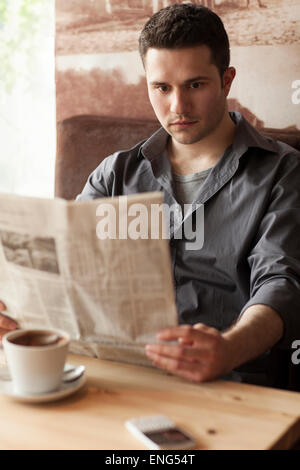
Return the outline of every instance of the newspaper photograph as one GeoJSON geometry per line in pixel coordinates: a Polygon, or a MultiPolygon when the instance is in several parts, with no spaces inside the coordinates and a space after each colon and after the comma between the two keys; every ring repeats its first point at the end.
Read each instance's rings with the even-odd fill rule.
{"type": "Polygon", "coordinates": [[[21,328],[59,328],[71,334],[70,352],[114,360],[146,365],[151,365],[144,352],[146,343],[156,342],[156,333],[164,328],[178,325],[168,241],[166,235],[163,216],[159,219],[151,216],[151,207],[160,207],[163,201],[162,193],[157,192],[78,202],[59,199],[45,199],[1,194],[0,199],[0,298],[7,306],[6,314],[15,319],[21,328]]]}

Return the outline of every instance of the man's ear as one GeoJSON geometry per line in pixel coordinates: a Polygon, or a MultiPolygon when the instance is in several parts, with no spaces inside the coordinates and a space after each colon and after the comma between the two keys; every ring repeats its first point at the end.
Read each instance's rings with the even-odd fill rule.
{"type": "Polygon", "coordinates": [[[224,92],[226,97],[228,96],[231,86],[236,74],[236,69],[233,67],[228,67],[223,74],[222,80],[223,84],[224,92]]]}

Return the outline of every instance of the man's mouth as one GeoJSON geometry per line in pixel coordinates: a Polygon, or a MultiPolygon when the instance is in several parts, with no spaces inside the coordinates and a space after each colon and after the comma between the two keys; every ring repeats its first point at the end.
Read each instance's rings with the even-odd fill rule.
{"type": "Polygon", "coordinates": [[[197,121],[182,120],[178,120],[178,121],[173,122],[172,121],[171,126],[175,126],[180,128],[184,128],[189,127],[197,123],[197,121]]]}

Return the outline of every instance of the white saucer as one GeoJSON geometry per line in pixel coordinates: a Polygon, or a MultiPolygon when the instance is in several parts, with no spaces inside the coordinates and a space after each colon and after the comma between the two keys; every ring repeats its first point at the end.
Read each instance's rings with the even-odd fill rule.
{"type": "Polygon", "coordinates": [[[33,403],[38,403],[55,401],[66,397],[74,393],[78,390],[85,384],[86,380],[85,374],[83,375],[76,380],[72,382],[62,382],[58,390],[52,392],[35,395],[20,394],[15,391],[7,367],[0,367],[0,394],[8,396],[13,399],[19,401],[33,403]]]}

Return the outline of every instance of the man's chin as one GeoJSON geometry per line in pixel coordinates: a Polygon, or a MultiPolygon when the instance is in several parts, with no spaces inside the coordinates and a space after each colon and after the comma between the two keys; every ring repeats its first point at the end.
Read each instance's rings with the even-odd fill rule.
{"type": "Polygon", "coordinates": [[[208,135],[209,133],[204,130],[188,128],[179,130],[176,129],[171,126],[167,125],[168,126],[164,126],[164,127],[166,131],[172,138],[173,139],[180,144],[187,145],[191,145],[200,141],[208,135]]]}
{"type": "Polygon", "coordinates": [[[195,136],[188,135],[178,134],[180,133],[169,132],[169,133],[174,140],[180,144],[187,145],[191,145],[196,143],[202,140],[206,137],[206,134],[199,134],[195,136]]]}

